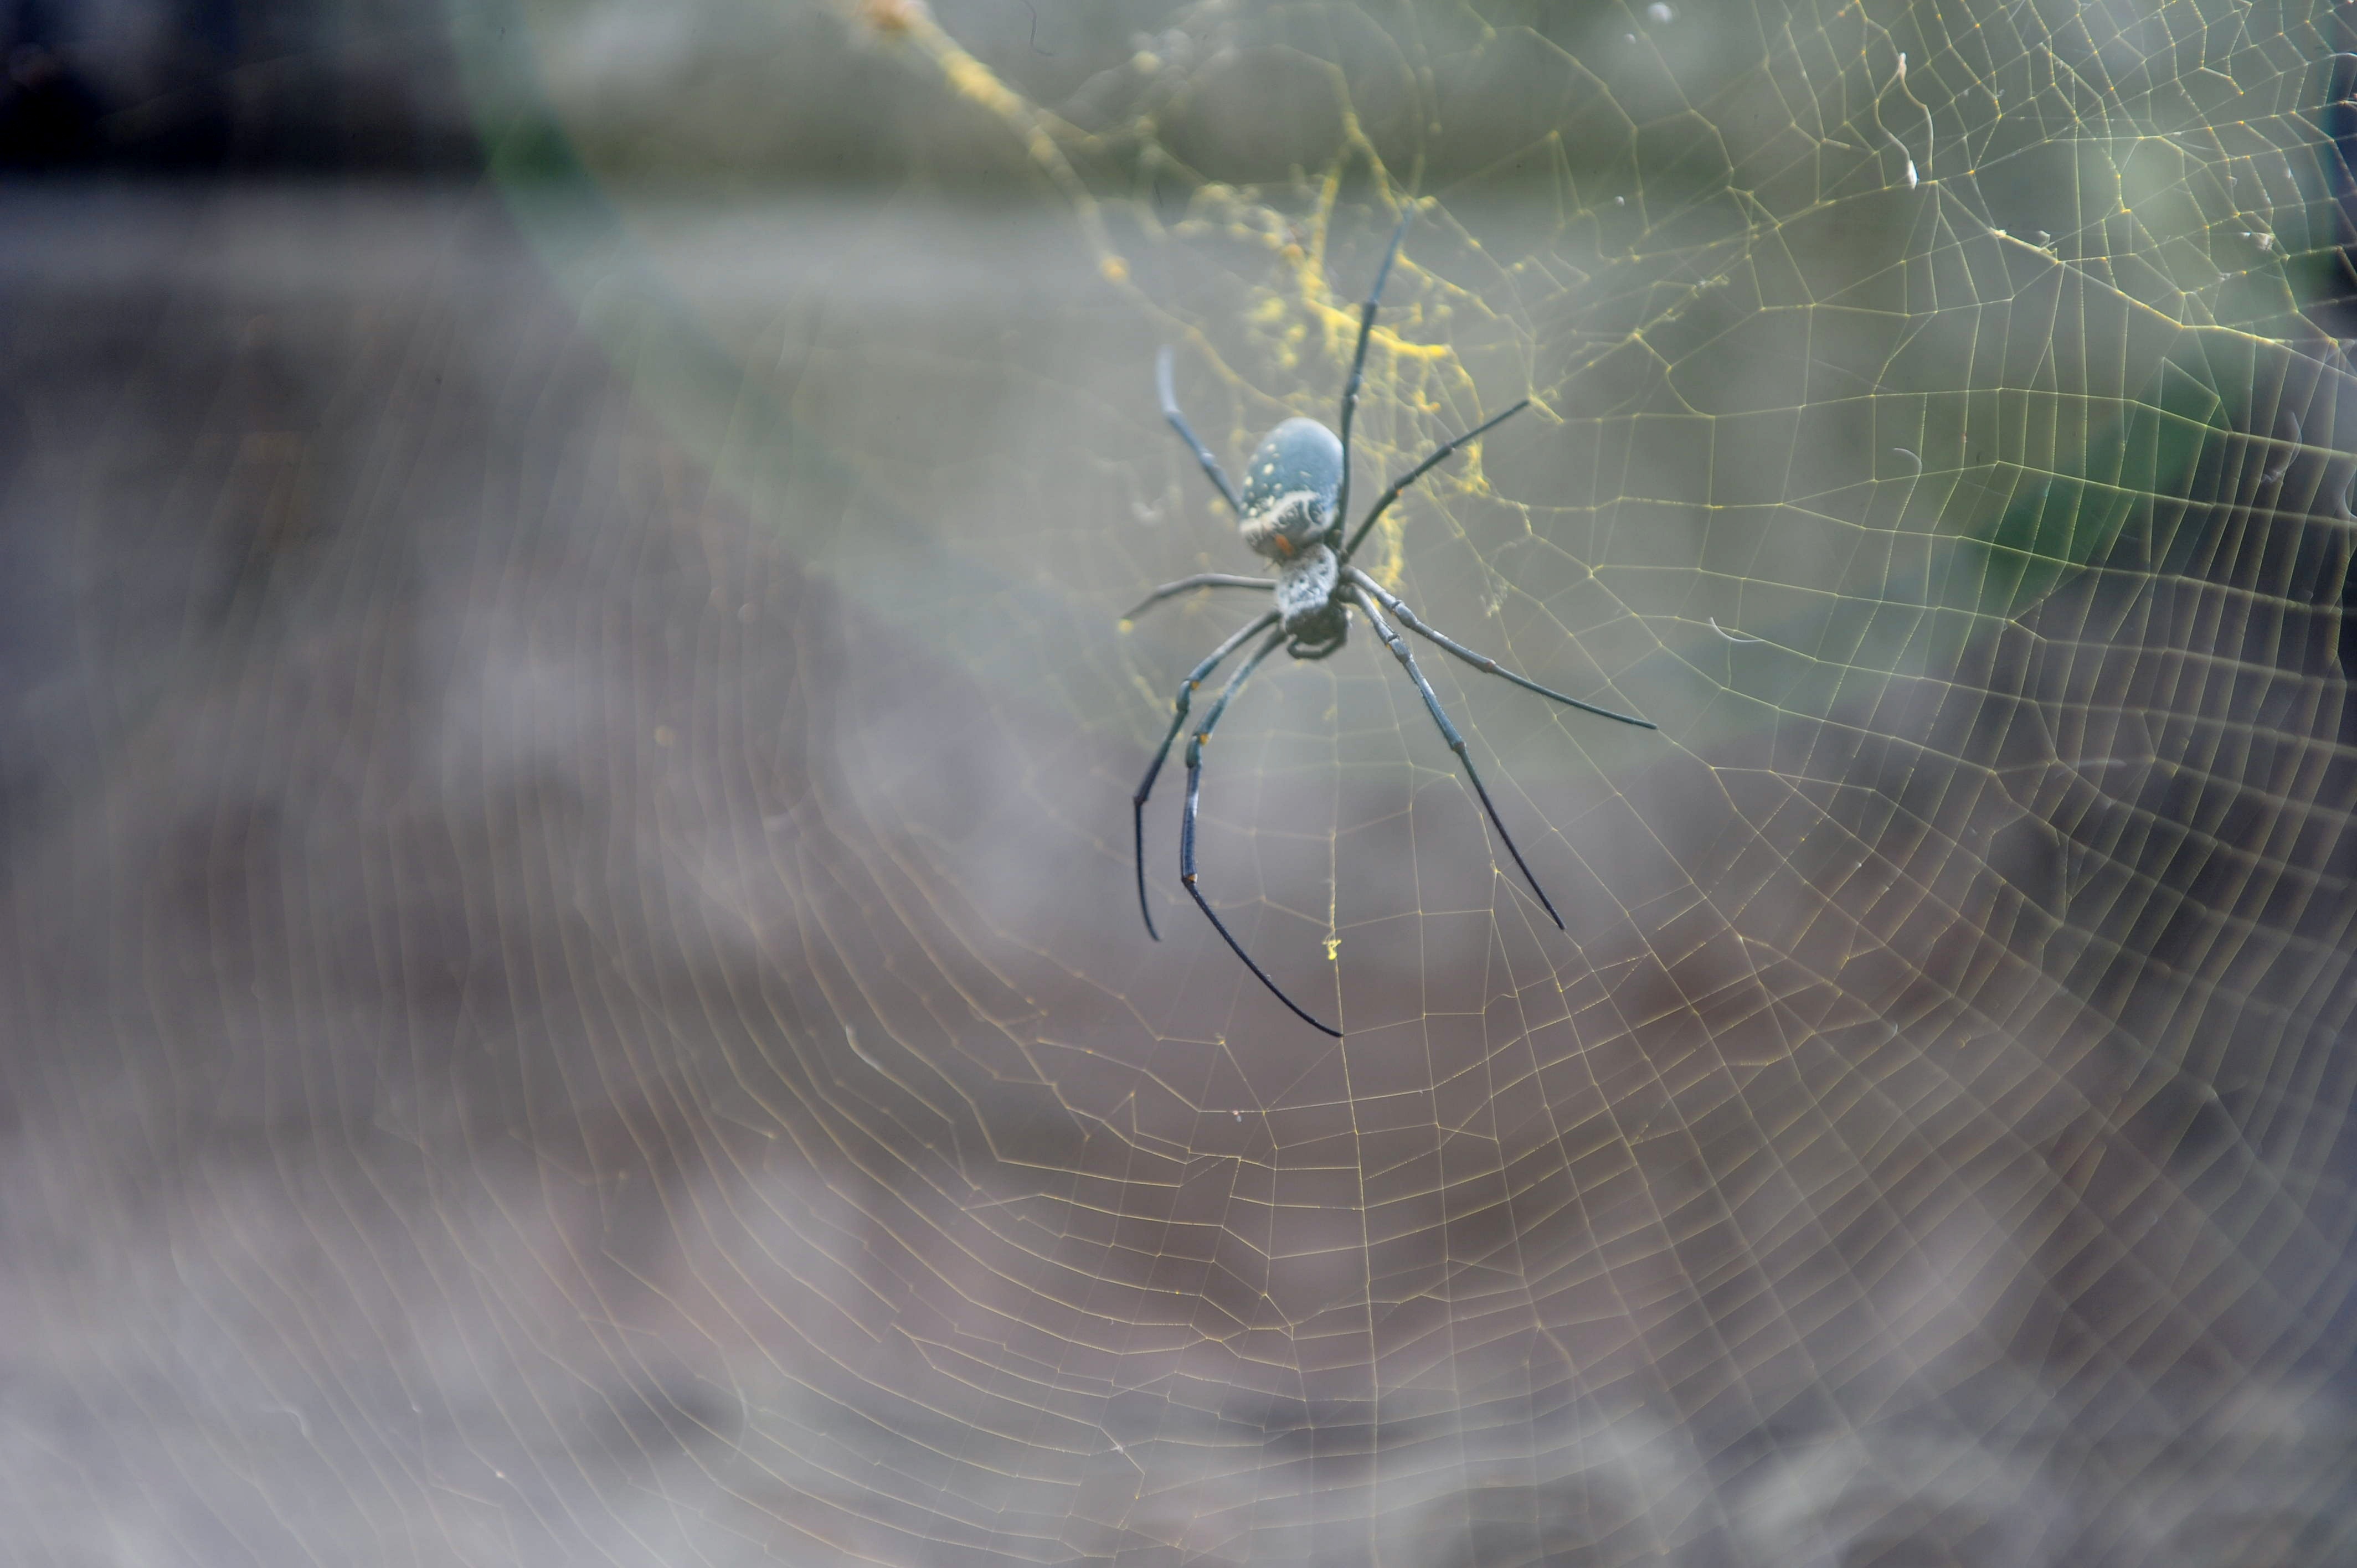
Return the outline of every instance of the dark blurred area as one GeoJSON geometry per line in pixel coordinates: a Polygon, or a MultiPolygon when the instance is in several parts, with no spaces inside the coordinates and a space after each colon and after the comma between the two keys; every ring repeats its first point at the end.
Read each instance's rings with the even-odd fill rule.
{"type": "Polygon", "coordinates": [[[135,173],[198,177],[452,175],[474,167],[478,155],[450,58],[440,5],[251,0],[9,0],[0,26],[0,167],[56,174],[135,173]]]}

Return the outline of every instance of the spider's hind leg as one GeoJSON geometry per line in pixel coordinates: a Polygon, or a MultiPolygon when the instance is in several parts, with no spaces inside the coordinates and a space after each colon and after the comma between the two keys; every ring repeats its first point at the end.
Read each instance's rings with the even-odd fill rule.
{"type": "Polygon", "coordinates": [[[1173,381],[1174,351],[1166,345],[1157,354],[1157,392],[1165,418],[1194,455],[1204,472],[1236,516],[1243,516],[1243,508],[1236,491],[1216,458],[1193,430],[1178,403],[1173,381]]]}

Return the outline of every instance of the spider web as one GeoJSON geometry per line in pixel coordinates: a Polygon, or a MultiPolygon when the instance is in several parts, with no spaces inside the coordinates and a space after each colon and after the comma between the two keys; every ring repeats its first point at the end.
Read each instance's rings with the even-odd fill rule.
{"type": "MultiPolygon", "coordinates": [[[[2357,1554],[2351,738],[2344,140],[2352,70],[2331,15],[2245,5],[1203,6],[978,13],[875,0],[846,9],[727,7],[693,95],[614,107],[554,10],[459,12],[454,27],[508,215],[546,276],[479,299],[455,260],[354,371],[432,413],[343,415],[345,513],[286,602],[242,589],[206,670],[114,693],[154,718],[14,895],[27,1019],[103,1048],[22,1080],[64,1136],[136,1151],[18,1205],[43,1238],[105,1221],[69,1288],[26,1291],[60,1403],[94,1411],[116,1459],[25,1440],[19,1474],[167,1560],[1327,1563],[2310,1563],[2357,1554]],[[1127,800],[1182,671],[1258,604],[1212,594],[1118,619],[1156,582],[1254,564],[1153,403],[1155,346],[1177,346],[1180,398],[1230,471],[1279,417],[1331,418],[1361,290],[1412,201],[1359,416],[1360,493],[1521,396],[1534,405],[1395,506],[1361,558],[1433,624],[1540,681],[1661,725],[1634,732],[1425,660],[1568,933],[1530,901],[1415,697],[1364,627],[1334,660],[1266,666],[1225,719],[1204,775],[1204,887],[1247,947],[1345,1042],[1308,1032],[1245,974],[1178,893],[1173,776],[1147,827],[1159,945],[1131,907],[1127,800]],[[904,170],[889,197],[778,202],[730,187],[812,133],[764,81],[873,88],[904,170]],[[155,753],[200,803],[158,841],[120,828],[155,753]],[[408,507],[393,475],[454,440],[474,481],[408,507]],[[72,1326],[102,1288],[164,1349],[85,1342],[72,1326]],[[138,1092],[96,1087],[146,1051],[170,1071],[138,1092]],[[477,402],[422,390],[460,366],[477,402]],[[369,627],[412,626],[404,666],[369,627]],[[685,192],[664,156],[724,178],[685,192]]],[[[312,471],[246,439],[222,493],[265,516],[312,471]]],[[[102,1526],[50,1514],[49,1552],[91,1551],[102,1526]]]]}

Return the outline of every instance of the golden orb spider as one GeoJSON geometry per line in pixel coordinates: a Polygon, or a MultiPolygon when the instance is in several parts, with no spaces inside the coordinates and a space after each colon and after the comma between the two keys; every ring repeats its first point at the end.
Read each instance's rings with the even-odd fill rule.
{"type": "Polygon", "coordinates": [[[1277,424],[1254,449],[1241,496],[1177,405],[1169,347],[1159,351],[1157,371],[1162,412],[1233,513],[1246,546],[1277,564],[1274,579],[1205,573],[1158,586],[1128,614],[1133,617],[1169,596],[1199,588],[1273,589],[1275,604],[1221,643],[1178,684],[1172,723],[1134,796],[1135,857],[1140,906],[1149,934],[1158,940],[1147,901],[1143,854],[1143,813],[1161,768],[1189,714],[1193,693],[1224,660],[1256,636],[1267,634],[1228,679],[1190,738],[1184,756],[1188,778],[1180,835],[1180,881],[1232,951],[1276,998],[1305,1022],[1338,1039],[1342,1034],[1297,1005],[1244,950],[1207,901],[1198,885],[1195,852],[1202,748],[1237,691],[1265,659],[1282,646],[1297,660],[1323,660],[1340,649],[1347,639],[1350,608],[1358,608],[1406,671],[1527,883],[1559,929],[1565,925],[1500,819],[1462,740],[1405,641],[1382,613],[1386,608],[1411,630],[1482,671],[1578,710],[1649,730],[1658,725],[1539,685],[1426,625],[1408,606],[1350,562],[1371,528],[1406,488],[1464,446],[1529,405],[1527,397],[1439,446],[1383,491],[1345,543],[1341,541],[1351,497],[1350,440],[1371,334],[1382,293],[1415,212],[1413,208],[1399,220],[1364,304],[1352,363],[1340,400],[1340,436],[1314,419],[1295,416],[1277,424]]]}

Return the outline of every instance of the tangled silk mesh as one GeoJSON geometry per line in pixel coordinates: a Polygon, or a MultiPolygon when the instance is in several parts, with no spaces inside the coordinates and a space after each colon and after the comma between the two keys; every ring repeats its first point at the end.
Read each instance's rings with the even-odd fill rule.
{"type": "MultiPolygon", "coordinates": [[[[565,785],[501,794],[475,772],[506,723],[554,734],[530,672],[437,767],[457,805],[407,839],[421,794],[387,789],[382,829],[354,830],[374,905],[368,972],[427,974],[416,842],[459,887],[446,922],[506,960],[500,1093],[458,1104],[443,1047],[414,1027],[380,1058],[373,1108],[328,1136],[260,1135],[313,1240],[293,1263],[228,1205],[183,1212],[171,1248],[180,1285],[285,1353],[236,1408],[292,1415],[315,1469],[221,1438],[207,1504],[255,1557],[434,1561],[1522,1564],[2320,1563],[2357,1557],[2352,759],[2343,621],[2357,416],[2338,327],[2347,71],[2325,11],[2205,3],[1188,8],[1048,95],[910,0],[868,0],[840,20],[1036,171],[1070,263],[1047,284],[1122,352],[1069,363],[963,319],[925,345],[828,332],[824,310],[639,312],[529,178],[511,181],[517,218],[665,435],[533,415],[570,507],[613,482],[700,520],[667,554],[600,534],[609,600],[534,635],[662,667],[667,693],[562,721],[632,738],[565,785]],[[1521,891],[1418,703],[1366,631],[1328,665],[1268,667],[1225,722],[1206,779],[1205,886],[1253,951],[1347,1041],[1303,1030],[1220,949],[1175,887],[1173,785],[1148,821],[1159,946],[1130,907],[1127,799],[1180,675],[1251,604],[1216,595],[1116,624],[1155,582],[1252,565],[1151,402],[1153,345],[1178,347],[1179,394],[1229,468],[1282,415],[1331,416],[1361,292],[1406,202],[1420,204],[1368,364],[1361,489],[1521,396],[1534,404],[1394,509],[1364,559],[1433,622],[1543,682],[1661,724],[1628,731],[1427,660],[1570,934],[1521,891]],[[965,435],[978,367],[1006,361],[1032,423],[965,435]],[[1239,105],[1280,102],[1277,153],[1222,139],[1239,105]],[[635,801],[639,838],[597,824],[607,799],[635,801]],[[707,472],[747,510],[705,508],[707,472]]],[[[291,858],[264,882],[264,1024],[325,1037],[348,1027],[307,941],[308,871],[291,858]]],[[[345,1092],[330,1070],[273,1056],[255,1092],[287,1118],[345,1092]]],[[[181,1023],[117,1007],[123,1036],[181,1023]]]]}

